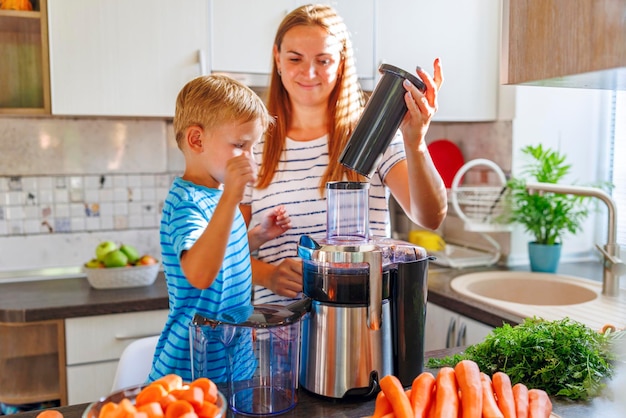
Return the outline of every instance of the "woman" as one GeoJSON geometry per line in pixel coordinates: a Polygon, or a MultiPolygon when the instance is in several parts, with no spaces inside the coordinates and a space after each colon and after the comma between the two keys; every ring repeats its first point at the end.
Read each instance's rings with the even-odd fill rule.
{"type": "MultiPolygon", "coordinates": [[[[276,124],[254,150],[256,160],[260,162],[259,179],[255,187],[248,187],[241,208],[244,217],[252,227],[262,221],[264,213],[279,205],[285,205],[293,227],[281,236],[264,244],[253,261],[253,282],[258,285],[255,289],[255,303],[274,303],[295,298],[302,289],[301,261],[297,259],[297,243],[301,235],[324,235],[326,230],[325,183],[338,180],[361,181],[367,180],[337,162],[362,111],[364,99],[357,79],[351,44],[346,26],[333,8],[326,5],[305,5],[294,10],[284,18],[277,31],[273,49],[273,64],[267,105],[271,115],[276,115],[276,124]]],[[[385,153],[370,181],[369,219],[371,236],[389,236],[391,231],[388,204],[389,191],[414,223],[430,229],[437,229],[447,214],[447,200],[445,186],[428,153],[424,137],[437,106],[437,92],[443,80],[438,58],[434,64],[434,79],[421,69],[416,72],[428,87],[423,95],[412,83],[405,83],[408,112],[401,124],[400,130],[385,153]]]]}

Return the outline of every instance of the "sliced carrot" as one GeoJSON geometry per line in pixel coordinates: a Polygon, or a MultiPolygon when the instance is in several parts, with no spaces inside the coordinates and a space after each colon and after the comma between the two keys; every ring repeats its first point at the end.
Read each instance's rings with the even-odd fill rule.
{"type": "Polygon", "coordinates": [[[483,404],[483,416],[487,418],[504,418],[504,417],[497,404],[492,384],[490,377],[483,372],[480,373],[481,380],[483,404]]]}
{"type": "Polygon", "coordinates": [[[461,405],[463,418],[482,418],[482,391],[480,372],[478,364],[471,360],[461,360],[454,368],[456,378],[461,395],[460,401],[461,405]]]}
{"type": "Polygon", "coordinates": [[[106,402],[101,408],[99,413],[98,418],[114,418],[118,416],[120,408],[118,404],[114,402],[106,402]]]}
{"type": "Polygon", "coordinates": [[[153,402],[160,402],[161,399],[169,393],[161,384],[152,383],[142,389],[137,395],[135,401],[135,405],[139,406],[153,402]]]}
{"type": "Polygon", "coordinates": [[[204,377],[200,377],[191,382],[189,386],[196,386],[202,388],[204,395],[205,400],[213,403],[217,402],[218,396],[218,389],[216,385],[213,381],[209,379],[204,377]]]}
{"type": "Polygon", "coordinates": [[[188,401],[184,400],[176,400],[167,406],[165,413],[165,418],[179,418],[183,415],[189,413],[196,413],[193,407],[188,401]]]}
{"type": "Polygon", "coordinates": [[[444,367],[439,370],[436,379],[436,389],[435,406],[436,412],[434,416],[444,418],[454,418],[458,417],[460,404],[458,394],[458,387],[454,369],[450,367],[444,367]]]}
{"type": "Polygon", "coordinates": [[[175,374],[168,374],[154,381],[154,383],[162,384],[169,393],[174,390],[179,389],[183,387],[183,382],[182,377],[175,374]]]}
{"type": "Polygon", "coordinates": [[[516,418],[528,418],[529,398],[528,393],[528,389],[525,385],[521,383],[516,383],[512,388],[513,393],[515,402],[516,414],[516,418]]]}
{"type": "Polygon", "coordinates": [[[150,402],[137,407],[137,412],[145,412],[148,418],[163,418],[164,414],[163,410],[159,402],[150,402]]]}
{"type": "Polygon", "coordinates": [[[380,391],[376,396],[374,413],[371,418],[381,418],[387,414],[394,411],[391,404],[383,391],[380,391]]]}
{"type": "Polygon", "coordinates": [[[129,418],[148,418],[148,416],[147,412],[137,411],[135,411],[135,412],[127,414],[126,417],[129,418]]]}
{"type": "Polygon", "coordinates": [[[201,387],[194,386],[190,386],[187,388],[182,390],[182,392],[178,398],[187,401],[193,406],[195,411],[201,410],[204,400],[204,392],[201,387]]]}
{"type": "Polygon", "coordinates": [[[517,418],[514,397],[510,378],[506,373],[499,371],[492,375],[492,380],[493,388],[497,398],[497,403],[500,410],[505,418],[517,418]]]}
{"type": "Polygon", "coordinates": [[[162,398],[159,402],[160,403],[163,410],[166,411],[169,405],[177,400],[177,398],[173,395],[168,393],[167,395],[162,398]]]}
{"type": "Polygon", "coordinates": [[[405,393],[402,385],[399,379],[393,375],[385,375],[379,382],[381,388],[391,405],[396,418],[412,418],[413,413],[410,402],[405,393]]]}
{"type": "Polygon", "coordinates": [[[197,415],[201,418],[213,418],[217,417],[220,413],[220,409],[215,403],[207,401],[204,401],[203,404],[202,408],[198,411],[197,410],[197,415]]]}
{"type": "Polygon", "coordinates": [[[37,418],[63,418],[63,415],[60,411],[52,409],[47,409],[38,413],[37,418]]]}
{"type": "Polygon", "coordinates": [[[433,390],[436,380],[432,373],[428,372],[422,372],[412,381],[411,393],[409,398],[414,415],[415,418],[426,418],[433,398],[433,390]]]}
{"type": "Polygon", "coordinates": [[[531,389],[528,391],[529,403],[529,418],[548,418],[552,411],[552,404],[550,399],[546,392],[542,390],[538,389],[531,389]]]}

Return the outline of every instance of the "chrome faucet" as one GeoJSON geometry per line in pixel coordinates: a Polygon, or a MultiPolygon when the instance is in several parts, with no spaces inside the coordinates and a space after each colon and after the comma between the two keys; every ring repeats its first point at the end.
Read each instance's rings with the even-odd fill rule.
{"type": "Polygon", "coordinates": [[[616,241],[617,231],[617,227],[616,216],[617,212],[615,203],[608,193],[600,189],[592,187],[562,185],[550,183],[527,183],[526,188],[529,193],[536,193],[547,192],[583,196],[596,197],[605,203],[608,209],[608,221],[607,242],[604,248],[596,243],[596,248],[603,254],[603,279],[602,294],[606,296],[619,296],[619,280],[620,276],[626,274],[626,264],[620,258],[620,248],[616,241]]]}

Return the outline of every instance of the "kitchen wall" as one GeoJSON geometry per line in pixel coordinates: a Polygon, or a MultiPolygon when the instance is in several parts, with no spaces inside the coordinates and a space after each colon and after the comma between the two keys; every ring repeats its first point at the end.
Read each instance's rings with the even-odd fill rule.
{"type": "MultiPolygon", "coordinates": [[[[162,203],[172,179],[183,170],[183,160],[174,140],[170,121],[158,119],[63,118],[55,117],[1,117],[0,122],[0,249],[0,277],[29,277],[31,270],[64,267],[76,268],[93,256],[94,247],[103,239],[134,244],[142,253],[160,254],[158,227],[162,203]]],[[[428,142],[441,138],[447,138],[458,144],[467,160],[480,157],[492,159],[508,172],[511,165],[511,121],[480,123],[433,123],[427,138],[428,142]]],[[[394,229],[403,233],[415,227],[399,212],[394,219],[394,229]]]]}

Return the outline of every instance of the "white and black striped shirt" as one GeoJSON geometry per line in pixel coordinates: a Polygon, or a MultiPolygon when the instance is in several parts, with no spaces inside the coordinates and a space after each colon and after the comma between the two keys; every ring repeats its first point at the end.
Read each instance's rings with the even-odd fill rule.
{"type": "MultiPolygon", "coordinates": [[[[259,224],[268,210],[280,205],[284,205],[291,219],[292,228],[280,236],[262,245],[256,255],[258,259],[271,264],[279,264],[283,259],[297,257],[297,245],[301,235],[325,236],[327,221],[326,217],[327,209],[325,196],[321,196],[319,190],[320,181],[328,164],[328,154],[327,135],[314,140],[301,142],[287,138],[285,152],[282,156],[271,184],[268,188],[261,190],[248,186],[242,203],[251,205],[251,218],[250,227],[259,224]]],[[[384,178],[392,167],[398,162],[406,158],[402,136],[398,131],[385,153],[370,181],[369,196],[369,210],[370,236],[389,237],[391,232],[388,203],[389,191],[384,185],[384,178]]],[[[254,303],[286,303],[292,300],[277,295],[262,286],[254,286],[254,303]]],[[[254,149],[254,155],[257,162],[261,161],[262,151],[264,142],[260,141],[254,149]]]]}

